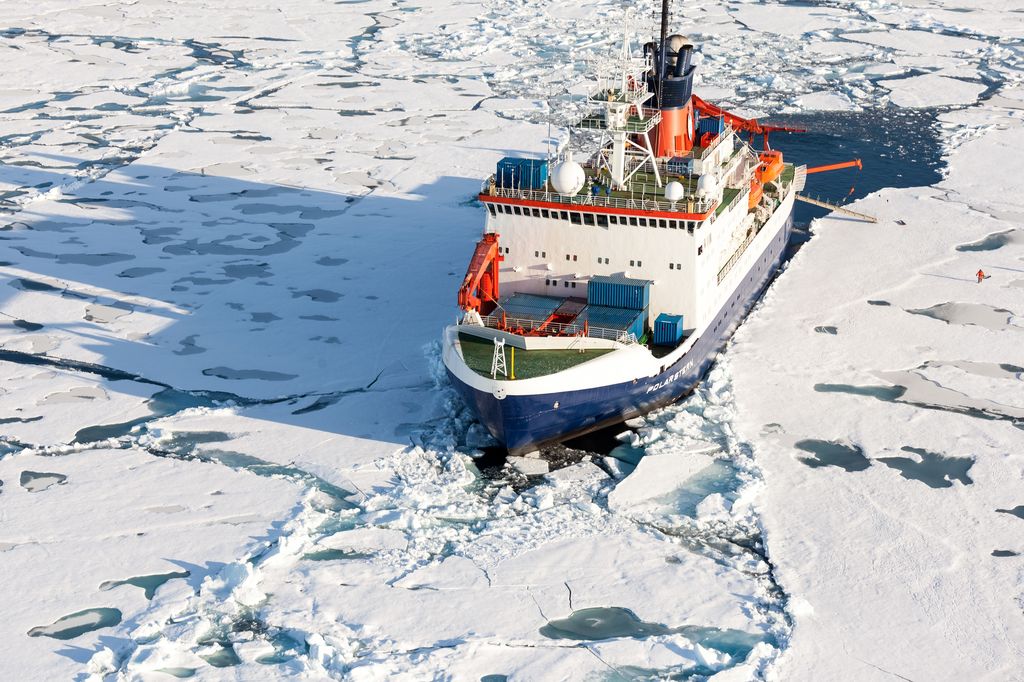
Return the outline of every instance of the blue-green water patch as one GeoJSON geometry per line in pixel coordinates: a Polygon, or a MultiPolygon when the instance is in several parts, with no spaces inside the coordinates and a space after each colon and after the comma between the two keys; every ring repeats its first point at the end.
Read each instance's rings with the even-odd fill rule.
{"type": "Polygon", "coordinates": [[[122,614],[118,609],[105,607],[88,609],[70,614],[59,619],[50,625],[33,627],[27,634],[31,637],[45,636],[61,640],[70,640],[89,632],[104,628],[116,626],[121,622],[122,614]]]}
{"type": "Polygon", "coordinates": [[[276,631],[267,635],[267,639],[274,649],[273,653],[262,655],[256,658],[256,662],[265,665],[273,665],[285,663],[298,657],[308,655],[309,647],[304,640],[297,639],[282,631],[276,631]]]}
{"type": "Polygon", "coordinates": [[[896,385],[892,386],[860,386],[845,384],[838,384],[820,383],[814,385],[814,391],[824,393],[843,393],[862,396],[871,397],[887,402],[894,402],[903,396],[906,392],[906,387],[896,385]]]}
{"type": "Polygon", "coordinates": [[[1024,505],[1019,505],[1011,509],[999,508],[995,510],[998,513],[1003,513],[1012,515],[1024,520],[1024,505]]]}
{"type": "Polygon", "coordinates": [[[230,643],[216,642],[215,649],[212,653],[203,654],[199,654],[200,657],[213,667],[220,668],[231,667],[239,665],[241,661],[237,654],[230,643]]]}
{"type": "Polygon", "coordinates": [[[154,596],[157,590],[165,583],[173,579],[181,579],[189,577],[192,574],[188,571],[176,572],[138,576],[120,580],[105,581],[99,587],[100,590],[109,590],[122,585],[129,585],[143,589],[146,599],[151,600],[154,596]]]}
{"type": "Polygon", "coordinates": [[[739,488],[740,482],[737,476],[737,470],[729,461],[717,459],[706,467],[685,481],[683,485],[671,494],[675,498],[678,511],[685,516],[696,517],[697,513],[697,506],[710,495],[717,493],[724,495],[739,488]]]}
{"type": "Polygon", "coordinates": [[[567,618],[552,620],[539,629],[540,634],[550,639],[564,639],[582,641],[593,641],[625,637],[642,638],[670,634],[673,629],[661,624],[644,622],[628,609],[617,607],[598,607],[575,610],[567,618]]]}
{"type": "Polygon", "coordinates": [[[372,554],[358,552],[347,550],[331,548],[327,548],[306,553],[301,556],[304,559],[315,561],[328,561],[345,560],[364,559],[372,557],[372,554]]]}
{"type": "Polygon", "coordinates": [[[968,471],[973,466],[975,459],[968,457],[946,456],[921,449],[905,446],[901,450],[918,455],[920,461],[906,457],[880,457],[878,460],[899,471],[901,476],[908,479],[920,481],[933,488],[946,488],[952,486],[955,479],[966,485],[973,483],[972,479],[968,476],[968,471]]]}
{"type": "Polygon", "coordinates": [[[52,472],[38,472],[25,470],[21,472],[19,482],[22,487],[32,493],[44,491],[55,485],[61,485],[65,484],[68,478],[66,475],[52,472]]]}
{"type": "Polygon", "coordinates": [[[858,445],[849,446],[837,442],[812,439],[797,441],[794,445],[799,449],[814,455],[813,457],[798,457],[799,461],[813,468],[832,466],[840,468],[850,472],[862,471],[868,468],[871,463],[858,445]]]}
{"type": "Polygon", "coordinates": [[[737,630],[687,625],[672,628],[663,624],[642,621],[632,610],[619,607],[597,607],[574,610],[567,618],[552,620],[539,631],[541,635],[550,639],[584,641],[596,641],[618,638],[644,638],[663,635],[680,634],[692,642],[723,652],[738,660],[743,660],[754,646],[765,639],[761,636],[737,630]]]}

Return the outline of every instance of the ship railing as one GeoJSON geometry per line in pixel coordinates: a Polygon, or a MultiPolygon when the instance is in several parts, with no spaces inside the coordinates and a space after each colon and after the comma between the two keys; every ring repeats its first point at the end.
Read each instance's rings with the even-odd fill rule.
{"type": "Polygon", "coordinates": [[[578,206],[590,206],[617,209],[688,213],[708,213],[713,207],[714,201],[706,198],[686,197],[677,202],[670,202],[645,195],[636,198],[588,194],[580,194],[568,196],[546,191],[498,187],[488,182],[484,188],[484,193],[491,196],[578,206]]]}
{"type": "MultiPolygon", "coordinates": [[[[661,119],[660,111],[654,116],[647,118],[640,118],[636,116],[629,116],[623,129],[627,132],[637,134],[647,133],[657,125],[661,119]]],[[[588,115],[580,119],[577,125],[579,128],[591,130],[603,130],[609,128],[604,113],[597,113],[588,115]]]]}
{"type": "Polygon", "coordinates": [[[575,322],[571,323],[560,323],[524,318],[518,318],[501,315],[480,316],[485,327],[513,333],[530,333],[539,331],[545,336],[585,337],[609,340],[628,345],[637,343],[637,337],[631,332],[621,330],[580,324],[575,322]]]}
{"type": "Polygon", "coordinates": [[[722,267],[718,273],[717,280],[719,284],[722,282],[756,236],[758,231],[753,229],[751,232],[738,247],[728,261],[722,267]]]}

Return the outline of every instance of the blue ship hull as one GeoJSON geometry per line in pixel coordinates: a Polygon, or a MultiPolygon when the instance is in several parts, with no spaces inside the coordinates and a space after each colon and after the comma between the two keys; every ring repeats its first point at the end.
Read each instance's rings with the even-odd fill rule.
{"type": "Polygon", "coordinates": [[[514,455],[533,451],[546,444],[563,441],[648,412],[676,401],[690,393],[710,369],[716,357],[752,306],[760,297],[782,262],[792,227],[791,213],[738,287],[691,348],[675,362],[653,377],[640,377],[630,382],[544,395],[509,395],[502,399],[467,385],[448,370],[449,379],[489,431],[514,455]]]}

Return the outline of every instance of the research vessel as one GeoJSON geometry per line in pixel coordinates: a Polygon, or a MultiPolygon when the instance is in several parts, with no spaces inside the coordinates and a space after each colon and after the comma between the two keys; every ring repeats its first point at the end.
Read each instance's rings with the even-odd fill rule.
{"type": "Polygon", "coordinates": [[[794,200],[809,170],[786,162],[781,151],[769,148],[769,133],[788,129],[737,116],[693,94],[694,45],[682,35],[668,35],[668,1],[663,0],[660,37],[634,52],[625,38],[620,52],[598,76],[588,97],[588,112],[574,126],[597,139],[596,151],[579,162],[568,147],[546,158],[503,158],[478,195],[487,212],[484,234],[476,245],[458,295],[460,318],[443,332],[443,358],[450,380],[487,429],[512,454],[523,454],[645,413],[683,397],[694,388],[782,262],[791,231],[794,200]]]}

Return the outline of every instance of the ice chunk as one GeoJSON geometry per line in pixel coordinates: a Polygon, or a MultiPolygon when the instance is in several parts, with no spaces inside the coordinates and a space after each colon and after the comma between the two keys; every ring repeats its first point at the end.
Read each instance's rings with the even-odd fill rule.
{"type": "Polygon", "coordinates": [[[686,480],[713,463],[713,458],[703,454],[688,453],[680,455],[665,454],[659,455],[648,455],[642,458],[634,471],[616,485],[615,489],[608,496],[609,507],[613,509],[625,509],[632,505],[661,496],[679,488],[686,480]]]}

